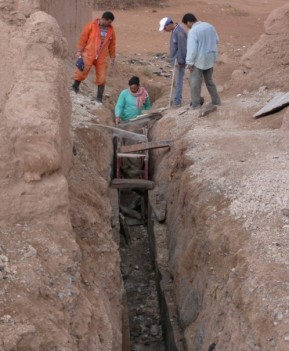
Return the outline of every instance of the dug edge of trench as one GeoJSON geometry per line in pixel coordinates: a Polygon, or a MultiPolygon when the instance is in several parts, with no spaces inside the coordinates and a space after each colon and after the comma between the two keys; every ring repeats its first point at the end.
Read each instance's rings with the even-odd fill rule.
{"type": "Polygon", "coordinates": [[[254,111],[258,110],[275,92],[258,92],[246,97],[230,98],[208,118],[199,118],[191,112],[178,116],[177,111],[170,111],[156,124],[151,132],[151,139],[175,139],[171,153],[160,150],[153,151],[153,172],[156,192],[162,194],[167,202],[167,236],[161,245],[156,245],[158,266],[163,266],[171,281],[180,325],[184,332],[185,349],[199,351],[226,349],[251,351],[287,350],[289,341],[288,314],[288,284],[287,253],[288,243],[287,235],[288,178],[286,170],[288,163],[288,153],[282,143],[281,133],[286,133],[285,126],[288,119],[288,110],[266,119],[257,121],[252,118],[254,111]]]}
{"type": "MultiPolygon", "coordinates": [[[[267,129],[258,131],[258,125],[251,123],[252,131],[248,130],[248,120],[240,120],[240,113],[251,114],[246,110],[248,106],[256,107],[256,96],[252,96],[252,101],[242,97],[229,103],[236,107],[236,112],[226,105],[207,119],[200,119],[188,112],[179,116],[177,110],[168,111],[162,119],[155,124],[150,134],[150,140],[166,140],[171,139],[175,141],[170,151],[160,150],[151,152],[150,164],[152,177],[155,183],[154,194],[161,204],[166,203],[166,222],[159,223],[151,217],[149,223],[150,241],[155,260],[162,314],[167,323],[164,323],[167,350],[189,350],[206,351],[214,346],[218,347],[245,350],[256,350],[286,349],[286,330],[283,330],[283,339],[279,338],[279,333],[271,328],[272,310],[280,299],[276,299],[268,312],[262,301],[266,296],[265,284],[268,284],[271,295],[283,293],[285,288],[273,286],[274,269],[266,271],[267,262],[263,262],[265,269],[257,266],[260,262],[248,262],[248,258],[258,254],[257,248],[251,246],[247,233],[239,222],[229,214],[229,198],[224,196],[226,183],[223,179],[232,163],[223,161],[218,170],[222,176],[214,184],[208,176],[204,177],[198,161],[199,148],[194,138],[198,139],[200,131],[206,134],[201,146],[205,151],[217,141],[221,149],[204,159],[212,174],[215,172],[214,160],[218,152],[235,159],[233,165],[242,175],[245,162],[244,153],[249,160],[255,153],[260,160],[259,148],[273,157],[285,162],[286,154],[275,149],[269,153],[268,145],[272,147],[272,140],[281,124],[279,115],[279,125],[274,126],[267,123],[267,129]],[[227,137],[227,132],[238,118],[240,130],[239,140],[235,138],[235,131],[227,137]],[[221,118],[223,123],[220,130],[218,122],[223,112],[228,115],[227,121],[221,118]],[[250,291],[259,291],[258,301],[254,301],[250,291]],[[229,149],[232,142],[237,146],[234,156],[229,149]],[[227,139],[222,145],[220,141],[225,135],[227,139]],[[196,149],[193,156],[189,154],[192,148],[196,149]],[[196,171],[197,176],[192,175],[192,166],[196,171]],[[259,143],[252,149],[253,140],[259,143]],[[258,270],[256,277],[252,267],[258,270]],[[241,162],[236,166],[236,159],[241,162]]],[[[111,136],[95,129],[90,129],[89,125],[79,127],[79,122],[84,120],[112,124],[111,111],[104,108],[85,118],[81,115],[74,123],[76,149],[81,151],[76,157],[88,165],[89,175],[84,168],[81,175],[92,181],[90,174],[101,174],[102,191],[100,196],[115,196],[115,190],[106,192],[104,184],[112,175],[112,149],[111,136]]],[[[119,225],[116,218],[112,219],[115,242],[119,242],[119,225]]],[[[268,99],[268,94],[263,95],[257,99],[259,105],[268,99]]],[[[83,223],[73,224],[81,228],[83,223]]],[[[284,280],[288,274],[284,271],[284,280]]]]}

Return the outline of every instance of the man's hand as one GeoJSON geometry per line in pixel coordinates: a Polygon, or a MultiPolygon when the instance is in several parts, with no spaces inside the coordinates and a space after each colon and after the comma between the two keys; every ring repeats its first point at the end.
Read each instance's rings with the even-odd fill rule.
{"type": "Polygon", "coordinates": [[[115,117],[115,122],[116,128],[120,122],[120,117],[115,117]]]}
{"type": "Polygon", "coordinates": [[[82,51],[81,50],[77,50],[76,54],[75,55],[76,58],[82,57],[82,51]]]}
{"type": "Polygon", "coordinates": [[[193,71],[194,67],[193,65],[187,65],[186,67],[191,73],[193,71]]]}

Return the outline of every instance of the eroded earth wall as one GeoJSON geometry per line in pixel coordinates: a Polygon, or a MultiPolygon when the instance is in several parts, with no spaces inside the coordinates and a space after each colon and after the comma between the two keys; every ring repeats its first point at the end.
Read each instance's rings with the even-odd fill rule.
{"type": "Polygon", "coordinates": [[[93,0],[64,0],[60,1],[56,0],[18,0],[17,5],[17,10],[27,15],[32,13],[37,10],[41,10],[46,12],[51,15],[56,19],[59,24],[62,31],[68,43],[68,49],[70,53],[75,51],[76,44],[76,40],[83,26],[91,19],[93,7],[93,0]]]}
{"type": "MultiPolygon", "coordinates": [[[[0,82],[0,244],[0,351],[21,350],[41,351],[56,350],[121,350],[121,312],[120,297],[121,283],[116,245],[112,243],[109,247],[113,252],[107,263],[101,253],[101,243],[97,243],[98,252],[87,255],[82,253],[71,224],[69,195],[67,177],[71,168],[72,144],[70,135],[71,121],[71,105],[67,75],[64,60],[67,55],[67,43],[55,19],[46,13],[36,9],[30,14],[16,11],[16,3],[12,1],[0,1],[0,82]],[[109,274],[104,274],[101,282],[98,274],[109,268],[109,274]],[[106,291],[108,282],[114,282],[110,294],[106,291]],[[89,267],[84,263],[84,259],[89,260],[89,267]]],[[[109,209],[99,220],[101,225],[109,230],[109,209]]],[[[108,173],[105,166],[103,172],[108,173]]]]}

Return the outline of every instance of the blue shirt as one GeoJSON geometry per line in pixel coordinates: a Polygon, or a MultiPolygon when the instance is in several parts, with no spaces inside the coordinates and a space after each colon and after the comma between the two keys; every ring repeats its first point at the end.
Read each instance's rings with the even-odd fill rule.
{"type": "Polygon", "coordinates": [[[196,22],[190,30],[188,34],[187,45],[187,49],[186,64],[191,66],[195,66],[200,69],[205,70],[213,67],[217,59],[218,50],[217,45],[219,41],[218,35],[215,29],[211,24],[204,22],[196,22]]]}
{"type": "Polygon", "coordinates": [[[170,62],[173,67],[175,63],[175,59],[176,59],[178,64],[181,65],[185,65],[186,63],[187,41],[187,34],[185,30],[183,29],[181,25],[177,24],[173,31],[171,35],[170,44],[170,62]]]}

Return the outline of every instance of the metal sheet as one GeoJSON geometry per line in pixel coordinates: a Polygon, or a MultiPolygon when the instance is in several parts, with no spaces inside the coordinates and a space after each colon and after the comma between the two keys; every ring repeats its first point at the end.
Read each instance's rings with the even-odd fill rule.
{"type": "Polygon", "coordinates": [[[287,93],[280,93],[275,96],[272,100],[256,113],[252,116],[255,118],[258,118],[266,115],[280,111],[280,110],[289,105],[289,92],[287,93]]]}

